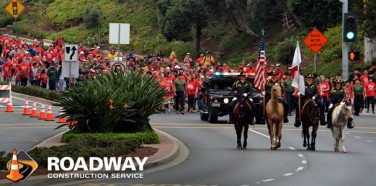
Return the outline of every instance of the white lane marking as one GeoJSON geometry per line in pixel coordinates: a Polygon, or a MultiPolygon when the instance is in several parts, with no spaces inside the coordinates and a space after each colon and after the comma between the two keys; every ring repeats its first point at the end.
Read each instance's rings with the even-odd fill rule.
{"type": "Polygon", "coordinates": [[[370,140],[366,140],[367,142],[372,143],[374,141],[370,140]]]}
{"type": "Polygon", "coordinates": [[[358,139],[362,138],[359,136],[354,136],[354,138],[358,139]]]}
{"type": "Polygon", "coordinates": [[[305,155],[299,154],[297,155],[301,158],[305,157],[303,156],[305,155]]]}
{"type": "Polygon", "coordinates": [[[294,174],[295,173],[287,173],[282,176],[290,176],[294,174]]]}
{"type": "Polygon", "coordinates": [[[261,182],[256,182],[256,184],[261,184],[261,182]]]}
{"type": "Polygon", "coordinates": [[[302,160],[302,164],[307,164],[307,160],[302,160]]]}
{"type": "Polygon", "coordinates": [[[296,169],[296,172],[302,171],[304,168],[305,167],[298,167],[300,168],[296,169]]]}
{"type": "Polygon", "coordinates": [[[262,182],[268,182],[276,180],[274,179],[267,179],[265,180],[260,181],[262,182]]]}
{"type": "Polygon", "coordinates": [[[254,130],[250,129],[250,131],[265,137],[270,139],[271,138],[267,135],[254,130]]]}
{"type": "Polygon", "coordinates": [[[291,147],[289,147],[289,149],[295,151],[293,150],[297,150],[295,148],[291,147]]]}

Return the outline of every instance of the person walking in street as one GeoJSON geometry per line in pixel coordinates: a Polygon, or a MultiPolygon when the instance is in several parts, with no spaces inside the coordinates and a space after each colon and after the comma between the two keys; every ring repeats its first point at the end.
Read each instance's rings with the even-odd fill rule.
{"type": "Polygon", "coordinates": [[[291,113],[295,104],[295,100],[293,96],[295,89],[292,85],[293,80],[289,73],[285,73],[286,79],[285,83],[286,89],[285,88],[286,93],[285,98],[287,103],[288,109],[288,116],[291,116],[291,113]]]}
{"type": "Polygon", "coordinates": [[[368,82],[365,83],[364,88],[365,86],[366,98],[366,103],[367,101],[366,105],[367,111],[368,114],[370,109],[369,108],[371,103],[372,111],[372,113],[375,114],[374,106],[375,104],[375,84],[372,79],[373,78],[368,78],[368,82]]]}
{"type": "Polygon", "coordinates": [[[178,72],[178,78],[175,80],[174,85],[175,89],[176,101],[175,109],[177,114],[180,112],[182,114],[184,114],[185,98],[185,93],[186,81],[184,80],[183,73],[178,72]]]}
{"type": "Polygon", "coordinates": [[[59,79],[58,70],[57,71],[58,63],[52,62],[50,66],[47,71],[48,79],[48,85],[50,90],[56,90],[56,84],[59,79]]]}
{"type": "Polygon", "coordinates": [[[357,116],[359,116],[359,114],[364,104],[365,94],[364,88],[362,84],[360,84],[360,79],[356,78],[358,79],[353,80],[355,81],[354,87],[353,85],[352,91],[354,94],[354,109],[355,113],[353,113],[357,116]]]}
{"type": "Polygon", "coordinates": [[[188,112],[195,112],[194,107],[194,105],[197,93],[197,85],[193,76],[190,76],[190,78],[186,84],[186,92],[188,96],[188,112]]]}

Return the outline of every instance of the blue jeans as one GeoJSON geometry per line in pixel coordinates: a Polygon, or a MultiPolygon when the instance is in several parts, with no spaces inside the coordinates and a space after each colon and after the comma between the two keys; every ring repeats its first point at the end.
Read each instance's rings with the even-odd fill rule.
{"type": "Polygon", "coordinates": [[[62,91],[66,91],[66,89],[67,85],[65,80],[63,79],[59,79],[59,90],[62,91]]]}

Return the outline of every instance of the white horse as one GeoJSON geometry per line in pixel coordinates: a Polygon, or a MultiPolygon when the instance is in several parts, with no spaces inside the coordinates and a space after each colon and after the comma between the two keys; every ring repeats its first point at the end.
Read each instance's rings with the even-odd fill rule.
{"type": "Polygon", "coordinates": [[[351,102],[349,101],[345,101],[347,102],[342,102],[334,108],[333,112],[332,113],[332,126],[331,130],[333,134],[334,140],[334,148],[335,152],[339,152],[339,148],[340,142],[342,145],[342,150],[345,154],[347,152],[345,146],[344,142],[345,136],[345,130],[349,119],[352,120],[353,116],[352,111],[353,111],[351,102]]]}

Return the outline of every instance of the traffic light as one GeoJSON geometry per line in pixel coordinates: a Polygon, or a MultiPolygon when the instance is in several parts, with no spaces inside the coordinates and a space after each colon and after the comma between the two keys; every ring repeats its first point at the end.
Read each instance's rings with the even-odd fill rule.
{"type": "Polygon", "coordinates": [[[344,23],[343,34],[343,38],[344,42],[352,42],[356,41],[357,37],[357,24],[358,20],[356,15],[355,14],[345,13],[344,16],[344,23]]]}
{"type": "Polygon", "coordinates": [[[18,15],[18,11],[17,2],[12,2],[12,5],[13,15],[18,15]]]}
{"type": "Polygon", "coordinates": [[[358,61],[360,58],[360,52],[358,51],[349,51],[349,56],[348,56],[350,61],[358,61]]]}

